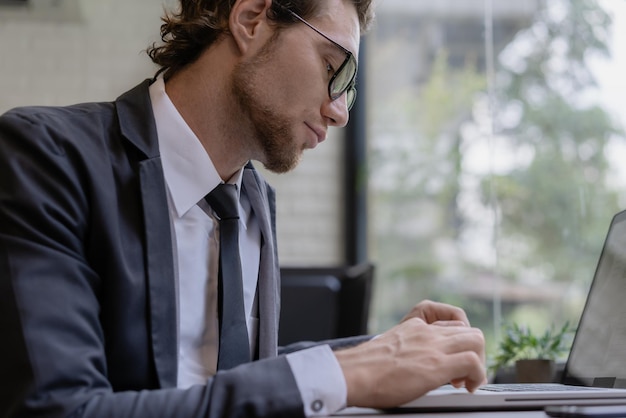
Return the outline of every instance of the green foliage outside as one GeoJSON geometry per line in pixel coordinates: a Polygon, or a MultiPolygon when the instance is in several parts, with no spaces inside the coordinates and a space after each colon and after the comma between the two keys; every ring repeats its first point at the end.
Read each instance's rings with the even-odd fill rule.
{"type": "Polygon", "coordinates": [[[549,323],[577,322],[611,216],[618,211],[625,192],[611,185],[612,168],[607,157],[611,141],[625,141],[624,131],[605,109],[584,99],[596,84],[587,64],[590,56],[607,56],[612,19],[595,0],[573,0],[561,3],[564,12],[557,15],[541,8],[498,54],[493,94],[487,94],[487,77],[476,59],[468,56],[464,65],[451,65],[446,49],[439,49],[426,79],[394,89],[390,81],[389,58],[403,49],[401,36],[376,43],[371,55],[370,82],[390,86],[371,101],[370,164],[372,259],[378,264],[373,332],[385,329],[400,319],[411,305],[425,297],[459,305],[467,311],[473,324],[484,329],[491,353],[497,346],[502,322],[534,323],[534,327],[547,329],[549,323]],[[469,155],[476,155],[473,143],[485,137],[486,104],[491,104],[493,120],[490,156],[484,160],[496,168],[472,166],[469,155]],[[500,324],[493,316],[496,311],[502,315],[500,324]]]}
{"type": "Polygon", "coordinates": [[[527,327],[523,327],[516,323],[514,323],[506,328],[502,338],[500,341],[492,363],[490,367],[494,372],[504,367],[513,365],[517,360],[532,359],[559,360],[564,355],[568,353],[571,346],[573,331],[567,321],[561,328],[555,329],[552,326],[541,334],[537,334],[527,327]]]}

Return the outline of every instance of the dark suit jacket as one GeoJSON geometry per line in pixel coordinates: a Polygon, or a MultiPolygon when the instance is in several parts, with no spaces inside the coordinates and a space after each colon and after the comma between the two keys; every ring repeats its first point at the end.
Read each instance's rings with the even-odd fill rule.
{"type": "Polygon", "coordinates": [[[10,111],[0,118],[0,416],[168,417],[243,416],[302,416],[304,407],[286,359],[276,353],[279,302],[279,277],[275,243],[273,191],[249,164],[244,175],[244,186],[257,197],[253,208],[267,221],[262,230],[263,239],[259,291],[260,320],[259,353],[260,360],[217,375],[205,384],[185,390],[176,389],[177,363],[177,313],[170,230],[164,180],[146,81],[111,103],[92,103],[60,108],[31,107],[10,111]]]}

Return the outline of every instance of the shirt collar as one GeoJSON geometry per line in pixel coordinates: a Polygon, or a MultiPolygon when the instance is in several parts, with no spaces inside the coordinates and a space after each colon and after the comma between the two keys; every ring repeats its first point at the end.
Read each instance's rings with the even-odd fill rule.
{"type": "MultiPolygon", "coordinates": [[[[149,92],[156,124],[159,145],[165,180],[170,193],[176,214],[181,217],[200,201],[222,181],[210,157],[195,134],[184,120],[167,95],[163,79],[160,75],[149,88],[149,92]]],[[[232,176],[227,183],[236,184],[238,193],[240,194],[243,175],[243,167],[232,176]]]]}

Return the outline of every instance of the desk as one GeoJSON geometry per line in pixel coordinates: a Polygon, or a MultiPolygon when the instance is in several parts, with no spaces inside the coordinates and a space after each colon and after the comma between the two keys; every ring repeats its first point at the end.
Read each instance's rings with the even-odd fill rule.
{"type": "Polygon", "coordinates": [[[353,418],[371,418],[375,417],[400,418],[545,418],[548,416],[542,411],[502,411],[480,412],[472,412],[424,413],[390,414],[386,414],[378,410],[359,408],[347,408],[337,415],[353,418]]]}

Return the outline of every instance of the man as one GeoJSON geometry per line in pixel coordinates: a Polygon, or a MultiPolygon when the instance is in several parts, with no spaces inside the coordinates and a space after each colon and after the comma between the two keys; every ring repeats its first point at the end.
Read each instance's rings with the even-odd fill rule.
{"type": "Polygon", "coordinates": [[[149,55],[163,68],[159,76],[136,87],[111,103],[93,103],[60,108],[27,108],[12,110],[0,118],[0,311],[3,342],[0,346],[0,412],[1,416],[94,417],[306,416],[331,414],[345,406],[387,407],[401,404],[447,382],[473,390],[485,381],[483,336],[470,325],[462,309],[432,302],[419,303],[398,326],[375,338],[360,337],[309,347],[305,344],[278,350],[279,275],[274,227],[274,194],[248,161],[257,160],[273,171],[284,172],[294,167],[303,151],[324,140],[328,126],[345,126],[353,99],[359,38],[371,18],[370,0],[183,0],[180,12],[165,16],[162,30],[163,45],[150,48],[149,55]],[[223,182],[237,185],[243,297],[248,340],[244,353],[251,361],[229,369],[219,366],[221,356],[242,347],[219,348],[221,306],[220,216],[214,204],[203,198],[223,182]]]}

